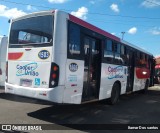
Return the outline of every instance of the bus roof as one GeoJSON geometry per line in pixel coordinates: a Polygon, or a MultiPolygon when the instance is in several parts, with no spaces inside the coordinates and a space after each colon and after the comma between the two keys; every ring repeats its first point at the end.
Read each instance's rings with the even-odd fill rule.
{"type": "Polygon", "coordinates": [[[78,18],[70,14],[69,13],[69,18],[71,21],[76,23],[91,30],[103,35],[106,37],[107,37],[116,41],[127,45],[138,50],[147,54],[152,55],[152,54],[139,47],[132,44],[126,41],[122,40],[118,37],[113,35],[112,34],[105,31],[93,25],[88,23],[89,22],[85,22],[85,21],[78,18]]]}
{"type": "Polygon", "coordinates": [[[121,40],[121,42],[125,44],[138,50],[152,56],[154,54],[152,54],[145,50],[135,45],[128,42],[124,40],[121,40]]]}
{"type": "Polygon", "coordinates": [[[54,14],[54,13],[53,9],[52,11],[43,11],[30,13],[16,18],[12,19],[12,22],[24,19],[32,17],[41,16],[46,15],[50,15],[54,14]]]}
{"type": "Polygon", "coordinates": [[[116,36],[111,34],[111,33],[105,31],[87,22],[72,15],[63,11],[57,10],[52,10],[48,11],[43,11],[31,13],[14,19],[11,21],[15,21],[23,19],[37,16],[46,15],[50,15],[57,12],[62,12],[68,14],[69,14],[69,20],[80,25],[89,29],[105,36],[106,37],[107,37],[116,41],[127,45],[147,54],[152,55],[152,54],[143,49],[128,42],[120,39],[120,38],[116,36]]]}

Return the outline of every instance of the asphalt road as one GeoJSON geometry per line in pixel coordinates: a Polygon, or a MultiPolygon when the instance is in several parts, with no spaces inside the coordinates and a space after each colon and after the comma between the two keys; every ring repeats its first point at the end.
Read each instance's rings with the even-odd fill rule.
{"type": "MultiPolygon", "coordinates": [[[[0,124],[54,124],[58,125],[63,128],[67,128],[61,132],[65,131],[69,132],[97,132],[97,131],[77,130],[74,126],[74,124],[160,124],[160,91],[157,89],[151,88],[146,94],[136,93],[121,96],[120,100],[118,104],[113,106],[106,104],[106,101],[103,101],[86,104],[80,105],[55,105],[51,103],[39,100],[22,97],[4,93],[4,89],[0,88],[0,124]],[[62,124],[71,124],[65,126],[62,124]],[[74,130],[66,130],[68,129],[76,129],[74,130]]],[[[149,133],[146,130],[142,132],[149,133]]],[[[125,131],[126,132],[134,132],[132,131],[125,131]]],[[[154,130],[155,133],[159,131],[154,130]]],[[[117,131],[119,133],[124,131],[117,131]]],[[[115,131],[109,131],[112,132],[117,132],[115,131]]],[[[55,132],[60,132],[59,130],[55,132]]],[[[141,132],[143,131],[138,131],[141,132]]]]}

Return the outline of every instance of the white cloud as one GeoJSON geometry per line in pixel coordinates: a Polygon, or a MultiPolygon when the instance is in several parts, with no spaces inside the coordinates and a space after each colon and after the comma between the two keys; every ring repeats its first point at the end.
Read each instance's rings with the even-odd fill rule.
{"type": "Polygon", "coordinates": [[[90,0],[89,3],[93,5],[100,3],[102,4],[102,3],[106,1],[104,0],[90,0]]]}
{"type": "Polygon", "coordinates": [[[93,0],[90,1],[91,4],[95,4],[95,1],[93,0]]]}
{"type": "Polygon", "coordinates": [[[160,35],[160,27],[155,27],[151,29],[150,28],[149,32],[154,35],[160,35]]]}
{"type": "Polygon", "coordinates": [[[27,8],[27,10],[32,10],[32,6],[30,5],[28,5],[27,8]]]}
{"type": "Polygon", "coordinates": [[[119,12],[120,11],[118,7],[118,5],[113,3],[110,7],[112,11],[113,10],[115,12],[119,12]]]}
{"type": "Polygon", "coordinates": [[[115,35],[117,34],[113,32],[113,33],[110,34],[115,35]]]}
{"type": "Polygon", "coordinates": [[[14,18],[27,14],[21,10],[19,10],[16,8],[9,8],[4,5],[0,5],[0,16],[8,18],[14,18]]]}
{"type": "Polygon", "coordinates": [[[129,29],[128,32],[130,34],[136,34],[137,30],[137,28],[135,27],[133,27],[129,29]]]}
{"type": "Polygon", "coordinates": [[[145,0],[140,4],[143,6],[147,8],[152,8],[156,7],[160,5],[160,0],[145,0]]]}
{"type": "Polygon", "coordinates": [[[67,2],[69,0],[48,0],[49,3],[61,4],[67,2]]]}
{"type": "Polygon", "coordinates": [[[87,19],[88,9],[85,7],[80,7],[76,12],[72,11],[71,14],[79,18],[86,20],[87,19]]]}
{"type": "Polygon", "coordinates": [[[30,5],[27,5],[27,10],[30,11],[36,11],[38,9],[30,5]]]}

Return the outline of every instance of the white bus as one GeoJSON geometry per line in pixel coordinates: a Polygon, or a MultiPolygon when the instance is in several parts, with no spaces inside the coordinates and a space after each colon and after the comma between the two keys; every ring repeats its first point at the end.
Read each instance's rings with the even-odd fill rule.
{"type": "Polygon", "coordinates": [[[6,57],[7,51],[8,37],[4,36],[0,36],[0,86],[4,86],[5,85],[6,71],[6,57]]]}
{"type": "Polygon", "coordinates": [[[80,19],[62,11],[56,10],[54,11],[48,11],[29,14],[12,20],[9,38],[8,56],[7,65],[7,76],[5,86],[5,92],[23,96],[51,101],[57,103],[66,103],[77,104],[110,98],[111,104],[115,104],[118,100],[120,95],[128,92],[132,92],[140,90],[146,90],[149,84],[152,84],[152,67],[153,55],[124,41],[119,38],[80,19]]]}

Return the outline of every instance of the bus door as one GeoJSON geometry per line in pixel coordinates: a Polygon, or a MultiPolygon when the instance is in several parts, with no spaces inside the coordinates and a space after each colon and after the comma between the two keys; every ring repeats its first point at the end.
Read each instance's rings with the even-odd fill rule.
{"type": "Polygon", "coordinates": [[[91,100],[96,99],[98,99],[100,86],[101,67],[101,44],[100,40],[98,40],[94,38],[89,37],[85,37],[83,38],[84,48],[84,75],[82,99],[82,102],[91,100]]]}
{"type": "Polygon", "coordinates": [[[149,86],[154,86],[154,81],[155,71],[155,67],[156,63],[154,59],[153,58],[155,57],[151,56],[149,59],[149,63],[150,73],[150,82],[149,86]]]}
{"type": "Polygon", "coordinates": [[[129,55],[128,66],[128,72],[127,83],[127,87],[126,92],[132,92],[133,90],[134,78],[134,74],[135,60],[134,55],[135,57],[133,50],[129,49],[127,49],[127,54],[129,55]]]}

